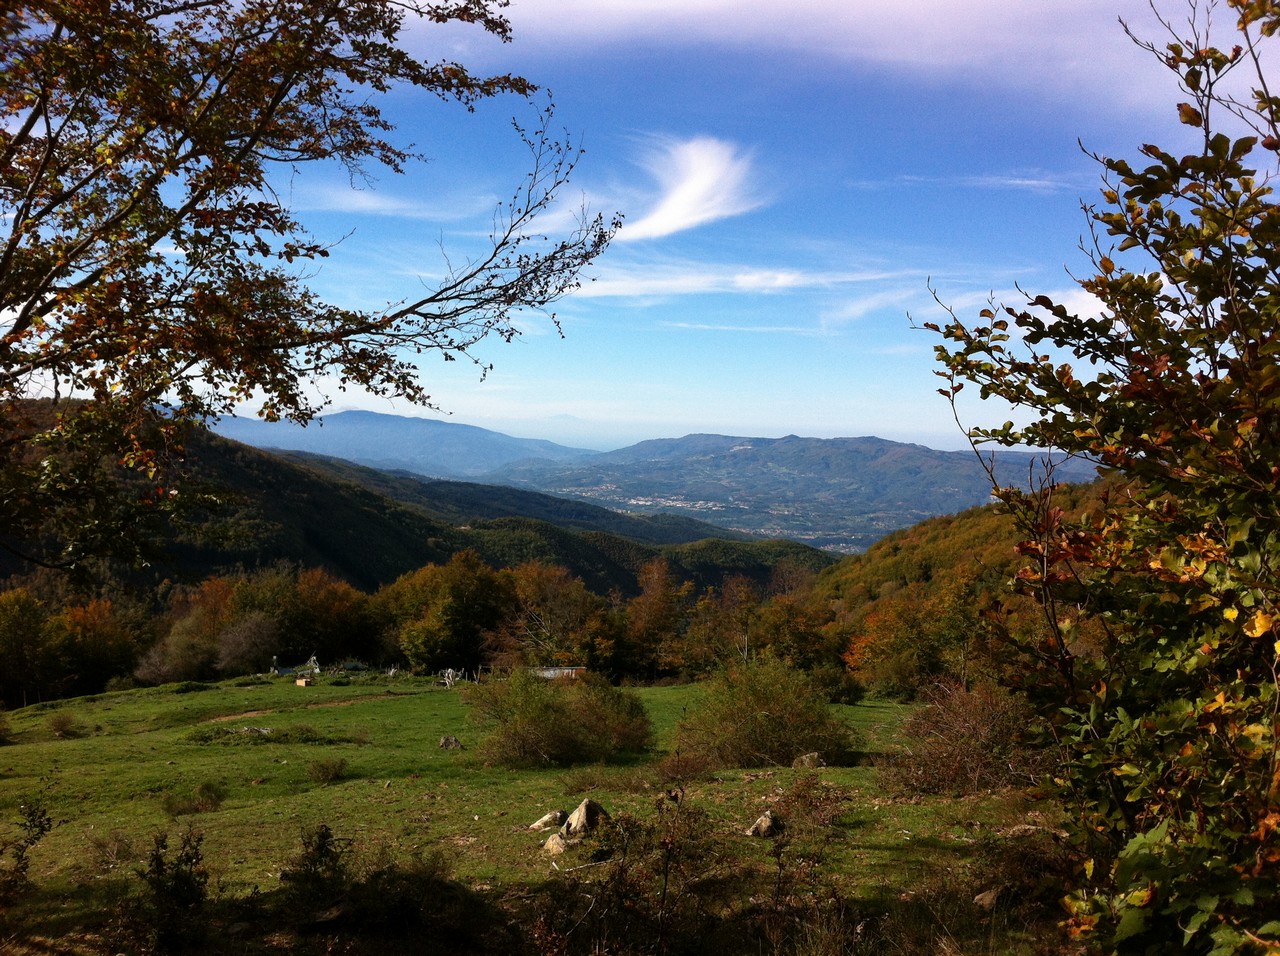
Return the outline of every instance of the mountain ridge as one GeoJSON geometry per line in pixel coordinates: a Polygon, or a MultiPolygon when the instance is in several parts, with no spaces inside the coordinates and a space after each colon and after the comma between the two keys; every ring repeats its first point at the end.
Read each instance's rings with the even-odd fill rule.
{"type": "MultiPolygon", "coordinates": [[[[790,435],[773,438],[694,433],[678,438],[652,439],[611,451],[595,452],[532,439],[519,439],[473,426],[365,412],[333,415],[341,425],[318,438],[313,432],[304,451],[342,458],[379,469],[518,488],[634,514],[683,516],[753,537],[786,538],[831,551],[856,554],[891,531],[937,515],[955,513],[990,500],[990,482],[981,462],[971,451],[943,451],[872,436],[824,439],[790,435]]],[[[1025,486],[1048,459],[1041,453],[1001,450],[995,460],[1001,483],[1025,486]]],[[[1089,462],[1068,461],[1056,464],[1056,481],[1087,482],[1097,475],[1089,462]]],[[[240,440],[263,447],[282,447],[299,433],[256,430],[240,440]],[[274,445],[262,445],[269,434],[274,445]]]]}

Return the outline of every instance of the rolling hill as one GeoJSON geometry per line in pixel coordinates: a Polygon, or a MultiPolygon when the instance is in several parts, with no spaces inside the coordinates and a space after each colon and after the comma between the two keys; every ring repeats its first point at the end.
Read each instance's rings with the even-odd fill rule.
{"type": "MultiPolygon", "coordinates": [[[[386,469],[436,477],[458,476],[592,504],[637,516],[691,519],[752,537],[785,538],[835,552],[858,553],[888,533],[932,516],[955,513],[989,500],[988,478],[972,452],[943,451],[871,437],[822,439],[789,436],[778,439],[707,435],[648,441],[611,452],[588,452],[456,424],[359,412],[332,415],[321,428],[303,429],[258,423],[235,424],[242,439],[257,445],[297,449],[386,469]]],[[[997,457],[1001,481],[1024,485],[1043,456],[1002,450],[997,457]]],[[[503,498],[498,491],[443,489],[432,492],[450,496],[455,519],[467,511],[469,494],[493,506],[503,498]]],[[[1058,481],[1087,482],[1096,476],[1091,464],[1077,461],[1059,465],[1058,481]]],[[[546,519],[574,524],[564,503],[554,505],[546,519]]],[[[507,514],[529,515],[532,499],[516,499],[507,514]]],[[[226,421],[217,430],[228,434],[226,421]]]]}
{"type": "Polygon", "coordinates": [[[726,573],[743,573],[764,581],[780,560],[818,570],[832,563],[834,557],[795,542],[753,541],[686,518],[623,515],[581,502],[565,502],[517,489],[423,480],[305,456],[289,459],[204,432],[193,436],[186,451],[192,491],[199,487],[206,505],[186,515],[159,549],[153,574],[195,579],[226,568],[260,566],[280,561],[325,569],[369,591],[427,563],[442,563],[459,550],[472,549],[494,567],[510,567],[533,559],[563,565],[598,593],[635,594],[638,571],[656,557],[666,557],[677,575],[703,585],[716,584],[726,573]],[[710,537],[738,539],[717,541],[713,561],[696,549],[685,562],[683,550],[710,537]]]}
{"type": "Polygon", "coordinates": [[[302,451],[344,459],[375,468],[445,478],[473,478],[525,459],[562,461],[596,453],[547,441],[517,438],[465,424],[361,411],[348,411],[322,417],[306,427],[287,422],[268,423],[257,419],[229,417],[214,424],[211,429],[221,436],[260,448],[302,451]]]}

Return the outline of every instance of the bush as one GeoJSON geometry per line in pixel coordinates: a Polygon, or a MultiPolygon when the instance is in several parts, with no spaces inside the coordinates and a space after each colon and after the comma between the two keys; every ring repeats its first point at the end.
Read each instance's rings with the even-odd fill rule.
{"type": "Polygon", "coordinates": [[[84,727],[75,715],[68,711],[58,711],[49,718],[48,725],[50,732],[56,737],[62,739],[68,739],[81,736],[84,732],[84,727]]]}
{"type": "Polygon", "coordinates": [[[220,783],[205,781],[198,785],[190,795],[184,796],[170,794],[165,797],[164,804],[165,811],[171,816],[175,816],[215,811],[219,809],[225,797],[225,789],[220,783]]]}
{"type": "Polygon", "coordinates": [[[843,665],[821,664],[808,671],[814,684],[821,689],[831,703],[853,705],[862,701],[866,694],[866,687],[843,665]]]}
{"type": "Polygon", "coordinates": [[[992,685],[978,685],[970,691],[957,684],[939,685],[925,695],[928,704],[905,722],[901,733],[912,741],[880,767],[881,780],[891,789],[910,794],[929,793],[971,794],[1028,784],[1048,768],[1048,754],[1026,743],[1027,730],[1032,724],[1032,710],[1023,699],[992,685]]]}
{"type": "Polygon", "coordinates": [[[850,763],[861,747],[857,735],[831,711],[826,693],[803,672],[772,658],[732,667],[713,678],[701,704],[676,727],[682,756],[693,766],[752,767],[771,765],[789,766],[799,756],[816,750],[827,764],[850,763]]]}
{"type": "Polygon", "coordinates": [[[169,953],[197,947],[204,939],[206,928],[204,916],[209,875],[203,864],[202,849],[203,835],[188,829],[182,834],[178,848],[170,855],[167,834],[155,834],[146,867],[137,871],[148,891],[138,916],[142,939],[150,952],[169,953]]]}
{"type": "Polygon", "coordinates": [[[346,758],[321,758],[312,761],[308,764],[307,771],[308,777],[314,782],[324,784],[332,783],[340,781],[346,777],[348,769],[346,758]]]}
{"type": "Polygon", "coordinates": [[[523,669],[502,680],[468,687],[467,698],[477,719],[493,728],[479,747],[484,758],[508,766],[566,766],[576,763],[605,761],[624,754],[641,752],[653,744],[652,724],[640,700],[632,692],[610,686],[601,676],[587,675],[573,679],[547,680],[523,669]]]}
{"type": "Polygon", "coordinates": [[[211,724],[194,728],[186,734],[186,739],[194,743],[206,744],[210,743],[234,745],[287,744],[307,744],[330,745],[349,741],[324,735],[310,725],[302,724],[278,729],[266,727],[230,727],[223,724],[211,724]]]}
{"type": "Polygon", "coordinates": [[[0,867],[0,903],[13,899],[29,886],[30,851],[57,825],[47,810],[45,790],[24,800],[19,807],[20,818],[18,824],[19,835],[16,839],[0,841],[0,867]]]}
{"type": "Polygon", "coordinates": [[[349,859],[351,840],[336,837],[328,825],[322,824],[302,834],[302,850],[281,869],[280,878],[288,902],[295,908],[310,910],[330,905],[347,891],[353,879],[349,859]]]}

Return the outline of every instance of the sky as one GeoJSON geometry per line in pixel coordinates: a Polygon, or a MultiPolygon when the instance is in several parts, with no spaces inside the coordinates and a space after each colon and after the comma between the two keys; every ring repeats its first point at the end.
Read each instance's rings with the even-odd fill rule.
{"type": "MultiPolygon", "coordinates": [[[[441,271],[441,250],[460,257],[485,236],[495,205],[514,191],[528,165],[510,122],[531,123],[549,95],[556,105],[555,123],[586,151],[546,225],[554,233],[579,206],[624,217],[624,227],[575,292],[555,305],[563,338],[543,315],[524,314],[515,342],[484,342],[475,353],[492,371],[426,354],[419,363],[437,413],[321,385],[334,411],[355,408],[433,417],[594,450],[701,432],[745,436],[880,437],[946,449],[964,447],[963,433],[937,388],[934,335],[917,326],[946,318],[935,298],[969,319],[990,299],[1017,304],[1020,289],[1078,300],[1071,274],[1089,274],[1079,245],[1102,181],[1094,153],[1135,158],[1142,142],[1177,143],[1177,90],[1167,70],[1124,35],[1120,16],[1141,36],[1166,42],[1146,3],[1118,0],[512,0],[513,42],[502,45],[476,28],[415,26],[409,46],[419,56],[457,60],[476,72],[518,72],[543,87],[530,103],[510,96],[480,104],[474,113],[419,95],[393,94],[386,115],[428,160],[356,188],[334,171],[307,171],[288,183],[290,202],[314,235],[338,243],[310,285],[339,304],[374,309],[410,295],[441,271]]],[[[969,401],[960,409],[965,426],[1003,422],[1010,412],[969,401]]],[[[1164,13],[1185,19],[1185,7],[1160,0],[1164,13]]]]}

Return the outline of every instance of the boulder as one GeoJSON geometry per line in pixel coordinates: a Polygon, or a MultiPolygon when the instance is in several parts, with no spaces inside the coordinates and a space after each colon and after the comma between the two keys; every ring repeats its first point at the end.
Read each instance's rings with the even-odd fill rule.
{"type": "Polygon", "coordinates": [[[610,818],[608,812],[596,801],[586,798],[570,815],[559,831],[561,836],[568,838],[582,836],[594,830],[602,820],[610,818]]]}
{"type": "Polygon", "coordinates": [[[456,736],[450,735],[445,735],[440,738],[439,745],[440,749],[455,750],[461,750],[465,748],[456,736]]]}
{"type": "Polygon", "coordinates": [[[558,855],[564,853],[567,849],[571,842],[558,832],[551,835],[543,844],[543,849],[552,855],[558,855]]]}
{"type": "Polygon", "coordinates": [[[534,823],[530,825],[529,830],[540,831],[558,829],[564,824],[568,817],[567,811],[557,809],[546,814],[534,823]]]}
{"type": "Polygon", "coordinates": [[[826,765],[819,752],[812,752],[797,756],[793,762],[793,768],[808,769],[822,768],[826,765]]]}
{"type": "Polygon", "coordinates": [[[771,810],[766,810],[755,822],[747,832],[747,836],[768,838],[780,835],[784,828],[784,824],[780,817],[771,810]]]}
{"type": "Polygon", "coordinates": [[[1001,891],[1001,887],[996,887],[978,894],[973,899],[974,904],[984,911],[991,911],[995,906],[1000,895],[1001,891]]]}

